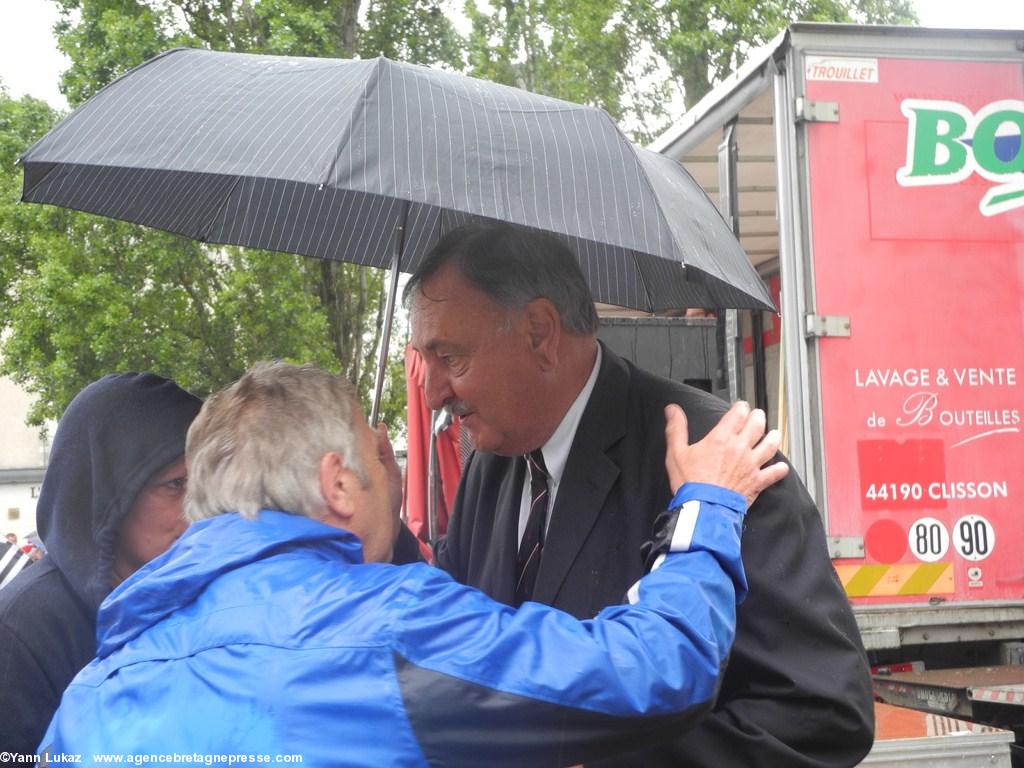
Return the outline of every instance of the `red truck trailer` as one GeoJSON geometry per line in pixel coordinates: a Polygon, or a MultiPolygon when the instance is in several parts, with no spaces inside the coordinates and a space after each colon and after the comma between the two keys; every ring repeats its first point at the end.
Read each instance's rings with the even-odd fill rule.
{"type": "MultiPolygon", "coordinates": [[[[729,395],[759,402],[786,434],[788,454],[820,506],[837,572],[854,607],[865,645],[879,666],[922,660],[924,668],[898,674],[906,678],[954,667],[965,668],[962,690],[974,690],[969,672],[988,664],[1024,672],[1024,404],[1024,32],[796,24],[748,58],[748,62],[656,141],[653,148],[681,162],[716,201],[777,298],[781,316],[728,313],[723,320],[729,395]]],[[[955,708],[955,695],[933,692],[897,702],[969,718],[971,711],[955,708]]],[[[1002,708],[1015,713],[1001,723],[1024,733],[1024,709],[1011,694],[1002,708]]]]}

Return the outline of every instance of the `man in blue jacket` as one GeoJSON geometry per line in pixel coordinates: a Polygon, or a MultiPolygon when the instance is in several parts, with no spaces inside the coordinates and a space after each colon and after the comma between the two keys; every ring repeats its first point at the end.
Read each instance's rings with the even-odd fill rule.
{"type": "Polygon", "coordinates": [[[500,604],[427,565],[390,566],[398,524],[399,477],[385,432],[367,427],[348,382],[314,368],[275,363],[259,366],[208,400],[190,430],[186,452],[189,478],[185,513],[194,523],[176,545],[120,585],[99,610],[99,655],[70,685],[42,743],[53,754],[96,755],[200,755],[217,763],[272,760],[279,755],[301,754],[305,765],[397,766],[402,765],[566,766],[635,746],[637,740],[677,731],[710,708],[734,633],[736,601],[746,592],[739,548],[743,511],[758,492],[787,474],[783,463],[762,467],[778,450],[778,433],[764,434],[764,414],[739,403],[702,442],[689,447],[685,417],[677,407],[667,409],[667,472],[677,492],[648,553],[652,569],[632,590],[629,604],[607,608],[589,622],[530,601],[517,610],[500,604]]]}

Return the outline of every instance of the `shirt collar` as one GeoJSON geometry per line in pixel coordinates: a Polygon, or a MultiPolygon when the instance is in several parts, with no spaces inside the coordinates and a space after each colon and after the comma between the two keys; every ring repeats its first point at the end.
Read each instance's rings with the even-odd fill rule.
{"type": "Polygon", "coordinates": [[[556,485],[560,482],[577,429],[596,382],[602,359],[602,345],[598,344],[594,366],[586,382],[550,438],[541,448],[545,464],[551,479],[556,485]]]}

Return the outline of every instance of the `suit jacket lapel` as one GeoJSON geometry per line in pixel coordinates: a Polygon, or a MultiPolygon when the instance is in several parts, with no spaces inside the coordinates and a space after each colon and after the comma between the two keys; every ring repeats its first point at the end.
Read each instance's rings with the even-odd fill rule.
{"type": "Polygon", "coordinates": [[[602,344],[602,362],[595,385],[576,432],[551,515],[534,592],[534,601],[552,604],[556,596],[602,510],[606,499],[620,473],[619,466],[607,454],[607,450],[626,434],[625,404],[629,378],[628,370],[622,361],[602,344]]]}
{"type": "Polygon", "coordinates": [[[485,556],[481,572],[486,580],[477,585],[495,600],[512,605],[515,600],[516,563],[518,548],[518,528],[519,512],[525,475],[525,463],[515,459],[507,459],[513,462],[512,470],[504,474],[496,499],[494,524],[490,531],[491,540],[486,548],[480,550],[485,556]]]}

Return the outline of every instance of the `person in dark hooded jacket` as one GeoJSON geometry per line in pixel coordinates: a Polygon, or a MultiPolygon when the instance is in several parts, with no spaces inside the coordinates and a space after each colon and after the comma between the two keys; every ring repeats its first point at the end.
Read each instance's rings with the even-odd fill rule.
{"type": "Polygon", "coordinates": [[[171,381],[151,373],[111,374],[85,387],[68,406],[58,426],[37,507],[37,526],[47,554],[0,591],[0,742],[0,749],[20,754],[34,754],[67,685],[96,654],[96,616],[99,605],[112,589],[141,565],[164,551],[186,529],[182,511],[185,486],[184,451],[187,429],[201,408],[201,401],[171,381]]]}

